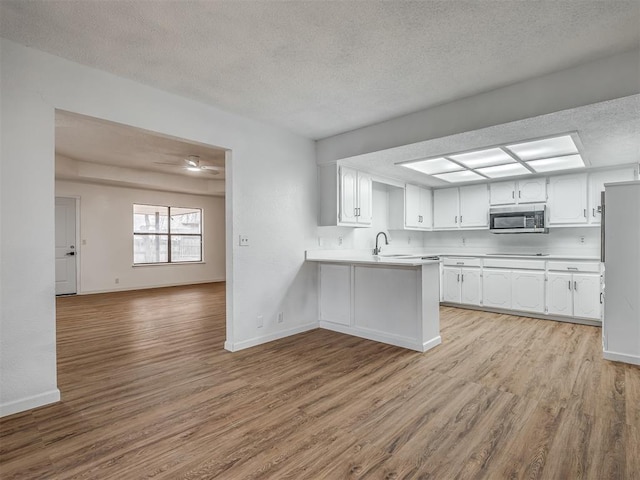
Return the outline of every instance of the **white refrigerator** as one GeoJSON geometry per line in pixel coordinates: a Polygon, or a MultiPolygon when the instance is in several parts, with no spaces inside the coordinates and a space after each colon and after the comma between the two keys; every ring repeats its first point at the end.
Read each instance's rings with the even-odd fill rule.
{"type": "Polygon", "coordinates": [[[602,238],[605,269],[604,282],[603,346],[605,359],[640,365],[640,181],[630,181],[617,183],[605,184],[605,190],[602,232],[602,238]]]}

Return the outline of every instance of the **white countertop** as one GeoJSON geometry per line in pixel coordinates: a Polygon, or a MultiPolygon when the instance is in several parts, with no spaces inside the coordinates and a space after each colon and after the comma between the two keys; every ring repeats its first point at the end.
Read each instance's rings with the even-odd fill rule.
{"type": "Polygon", "coordinates": [[[439,262],[435,260],[424,259],[421,257],[429,257],[433,256],[444,257],[478,258],[490,258],[550,260],[589,261],[601,261],[598,256],[584,256],[554,254],[546,255],[524,254],[477,253],[459,252],[442,253],[438,252],[384,253],[379,256],[375,256],[365,251],[359,250],[307,250],[306,255],[306,260],[313,261],[326,261],[342,263],[383,264],[405,266],[416,266],[439,262]]]}
{"type": "Polygon", "coordinates": [[[413,255],[391,256],[376,256],[362,252],[347,251],[336,253],[336,251],[325,251],[320,250],[316,251],[306,251],[306,261],[359,264],[393,266],[416,267],[431,264],[438,264],[440,260],[428,259],[423,259],[422,256],[413,255]]]}

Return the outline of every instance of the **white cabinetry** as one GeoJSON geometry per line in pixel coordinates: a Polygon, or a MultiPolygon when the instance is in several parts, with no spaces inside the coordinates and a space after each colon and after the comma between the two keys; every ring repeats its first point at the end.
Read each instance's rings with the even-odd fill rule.
{"type": "Polygon", "coordinates": [[[452,229],[459,228],[459,199],[458,188],[449,188],[445,189],[434,190],[433,195],[434,210],[433,214],[434,229],[452,229]]]}
{"type": "Polygon", "coordinates": [[[443,260],[443,293],[442,298],[444,302],[457,303],[471,305],[481,305],[481,280],[480,259],[466,259],[448,258],[443,260]]]}
{"type": "Polygon", "coordinates": [[[545,307],[545,301],[544,297],[545,287],[545,275],[544,271],[524,271],[516,270],[512,272],[512,307],[514,310],[539,313],[544,313],[545,307]]]}
{"type": "Polygon", "coordinates": [[[574,225],[587,223],[587,174],[573,174],[553,177],[549,178],[548,224],[551,226],[556,225],[574,225]]]}
{"type": "Polygon", "coordinates": [[[483,275],[482,290],[483,294],[482,298],[483,306],[507,309],[512,309],[511,295],[512,285],[512,272],[509,270],[495,269],[483,269],[483,275]]]}
{"type": "Polygon", "coordinates": [[[598,263],[549,262],[549,270],[546,291],[546,313],[553,315],[558,315],[600,320],[601,316],[600,294],[601,290],[601,284],[600,267],[598,263]]]}
{"type": "Polygon", "coordinates": [[[593,172],[589,176],[589,200],[588,211],[589,223],[593,225],[597,225],[601,223],[601,194],[604,190],[604,184],[634,180],[635,176],[635,169],[632,167],[626,167],[626,168],[593,172]]]}
{"type": "Polygon", "coordinates": [[[517,181],[507,181],[494,183],[490,184],[490,205],[504,205],[524,203],[544,203],[547,199],[546,178],[533,178],[531,179],[524,179],[517,181]]]}
{"type": "Polygon", "coordinates": [[[369,227],[372,222],[372,179],[369,174],[346,167],[341,167],[333,165],[323,165],[318,167],[319,193],[319,210],[319,226],[340,226],[369,227]]]}
{"type": "Polygon", "coordinates": [[[433,208],[434,212],[433,217],[434,229],[483,228],[488,228],[488,216],[489,198],[487,184],[482,184],[465,187],[434,190],[433,208]]]}
{"type": "Polygon", "coordinates": [[[413,185],[407,184],[404,191],[404,224],[405,228],[412,229],[430,230],[432,226],[432,192],[430,190],[413,185]]]}

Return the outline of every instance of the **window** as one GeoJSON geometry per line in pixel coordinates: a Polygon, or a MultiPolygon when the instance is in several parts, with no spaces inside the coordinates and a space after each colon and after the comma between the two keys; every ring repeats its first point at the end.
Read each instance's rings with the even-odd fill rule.
{"type": "Polygon", "coordinates": [[[133,204],[133,222],[134,244],[133,254],[134,264],[174,263],[195,262],[202,261],[202,210],[197,208],[189,208],[133,204]]]}

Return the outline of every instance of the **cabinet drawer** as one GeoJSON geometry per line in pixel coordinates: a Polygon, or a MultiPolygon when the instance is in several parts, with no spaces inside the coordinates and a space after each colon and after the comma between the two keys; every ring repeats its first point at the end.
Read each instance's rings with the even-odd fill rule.
{"type": "Polygon", "coordinates": [[[484,267],[495,268],[515,269],[536,270],[545,270],[545,260],[522,260],[512,259],[490,258],[484,259],[484,267]]]}
{"type": "Polygon", "coordinates": [[[600,262],[574,262],[552,261],[548,261],[548,269],[555,271],[576,272],[574,271],[600,273],[600,262]]]}
{"type": "Polygon", "coordinates": [[[474,258],[464,257],[460,258],[454,257],[443,257],[443,266],[450,266],[467,267],[472,266],[481,267],[481,258],[474,258]]]}

